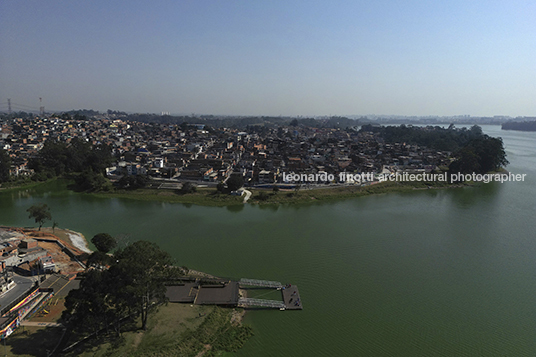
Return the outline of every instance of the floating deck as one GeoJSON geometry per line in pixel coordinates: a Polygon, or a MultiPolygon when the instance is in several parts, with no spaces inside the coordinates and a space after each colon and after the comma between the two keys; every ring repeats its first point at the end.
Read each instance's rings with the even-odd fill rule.
{"type": "Polygon", "coordinates": [[[169,300],[169,302],[194,303],[198,290],[198,283],[184,283],[180,284],[171,286],[167,286],[166,296],[169,300]]]}
{"type": "Polygon", "coordinates": [[[166,286],[166,295],[170,302],[174,302],[191,303],[199,305],[214,305],[247,307],[276,308],[282,310],[301,310],[303,307],[297,285],[283,285],[279,282],[262,280],[246,279],[242,278],[239,282],[235,281],[215,281],[209,284],[202,284],[199,280],[187,282],[183,282],[173,285],[166,286]],[[248,287],[252,289],[275,289],[281,291],[281,300],[277,300],[250,298],[239,298],[239,287],[246,289],[248,287]]]}
{"type": "Polygon", "coordinates": [[[302,310],[303,307],[299,291],[297,286],[289,284],[281,289],[282,294],[282,298],[285,306],[285,309],[290,310],[302,310]]]}

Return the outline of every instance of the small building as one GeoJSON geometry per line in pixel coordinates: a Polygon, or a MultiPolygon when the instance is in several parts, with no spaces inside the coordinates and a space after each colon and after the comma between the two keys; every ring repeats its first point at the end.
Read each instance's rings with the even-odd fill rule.
{"type": "Polygon", "coordinates": [[[33,248],[37,248],[38,246],[37,242],[35,239],[31,239],[31,238],[29,239],[23,239],[19,244],[19,251],[20,249],[22,253],[22,250],[29,250],[33,248]]]}
{"type": "Polygon", "coordinates": [[[14,255],[18,254],[18,250],[16,246],[15,246],[9,242],[2,242],[4,243],[0,243],[0,255],[3,256],[7,256],[14,255]]]}
{"type": "Polygon", "coordinates": [[[155,158],[155,160],[153,162],[153,166],[156,168],[164,168],[164,159],[162,158],[155,158]]]}
{"type": "Polygon", "coordinates": [[[56,272],[56,266],[52,257],[53,256],[48,255],[47,256],[41,257],[39,259],[38,263],[41,270],[42,271],[46,273],[52,273],[56,272]]]}
{"type": "Polygon", "coordinates": [[[262,170],[259,172],[258,179],[259,183],[273,183],[275,182],[275,178],[276,176],[274,172],[266,170],[262,170]]]}

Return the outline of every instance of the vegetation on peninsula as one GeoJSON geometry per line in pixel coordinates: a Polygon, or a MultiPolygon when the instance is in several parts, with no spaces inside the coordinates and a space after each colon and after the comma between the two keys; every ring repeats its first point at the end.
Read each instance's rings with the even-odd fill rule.
{"type": "Polygon", "coordinates": [[[90,336],[93,343],[84,342],[70,350],[68,355],[84,355],[95,349],[106,350],[110,353],[124,353],[135,356],[142,356],[154,354],[175,355],[196,355],[204,350],[206,356],[217,355],[219,351],[236,352],[252,334],[252,328],[237,323],[233,317],[235,310],[216,307],[197,306],[193,310],[190,305],[178,304],[167,305],[165,294],[166,288],[165,284],[185,276],[188,271],[185,267],[175,267],[169,253],[162,250],[154,243],[139,241],[117,249],[102,266],[98,258],[117,245],[116,241],[106,233],[99,233],[91,240],[98,243],[100,250],[92,254],[87,262],[91,267],[83,276],[79,289],[70,291],[65,301],[65,309],[62,318],[67,328],[66,341],[83,341],[85,337],[90,336]],[[178,313],[179,327],[171,325],[170,316],[178,313]],[[134,330],[142,333],[141,338],[130,339],[134,330]],[[196,317],[189,310],[200,311],[196,317]]]}

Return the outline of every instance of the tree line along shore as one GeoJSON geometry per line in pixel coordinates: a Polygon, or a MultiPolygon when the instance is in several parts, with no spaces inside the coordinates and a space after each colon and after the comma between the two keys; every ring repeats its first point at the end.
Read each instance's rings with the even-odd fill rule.
{"type": "MultiPolygon", "coordinates": [[[[472,181],[454,182],[432,181],[428,182],[422,181],[405,182],[395,181],[386,181],[365,185],[327,185],[323,186],[303,185],[290,189],[281,187],[276,184],[266,188],[246,188],[253,193],[248,203],[259,205],[288,204],[302,204],[351,198],[379,194],[408,192],[416,190],[431,189],[441,189],[471,187],[482,183],[472,181]]],[[[174,203],[179,203],[206,206],[240,206],[244,204],[243,196],[232,195],[226,192],[221,192],[216,188],[198,187],[185,193],[181,188],[173,189],[159,189],[157,185],[153,187],[149,186],[133,190],[96,191],[88,193],[97,197],[108,198],[119,198],[174,203]]],[[[0,188],[0,192],[13,190],[33,188],[56,179],[52,179],[45,182],[32,183],[0,188]]],[[[73,181],[61,180],[65,188],[71,187],[73,181]]],[[[501,168],[493,172],[506,173],[505,169],[501,168]]]]}

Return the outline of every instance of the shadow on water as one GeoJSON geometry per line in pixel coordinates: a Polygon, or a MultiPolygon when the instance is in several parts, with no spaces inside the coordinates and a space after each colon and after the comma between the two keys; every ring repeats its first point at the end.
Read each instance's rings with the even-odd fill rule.
{"type": "Polygon", "coordinates": [[[268,204],[266,205],[258,205],[258,207],[262,210],[270,211],[274,212],[278,211],[280,205],[278,204],[268,204]]]}
{"type": "Polygon", "coordinates": [[[488,205],[492,205],[496,201],[499,196],[498,194],[502,188],[502,183],[492,182],[491,183],[483,184],[479,186],[471,187],[466,187],[452,190],[452,201],[460,208],[469,209],[475,206],[480,205],[484,202],[488,205]]]}
{"type": "Polygon", "coordinates": [[[245,205],[243,204],[239,205],[230,205],[226,206],[227,210],[231,212],[240,212],[244,209],[245,205]]]}

